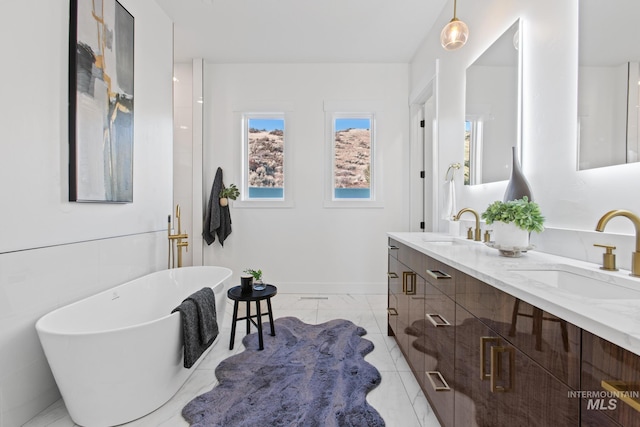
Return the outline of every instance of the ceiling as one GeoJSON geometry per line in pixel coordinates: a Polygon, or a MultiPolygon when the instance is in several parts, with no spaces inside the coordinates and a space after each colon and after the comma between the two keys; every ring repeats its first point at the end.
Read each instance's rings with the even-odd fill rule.
{"type": "Polygon", "coordinates": [[[187,62],[194,58],[204,58],[205,62],[222,63],[305,63],[368,62],[405,63],[409,61],[434,24],[448,0],[323,0],[319,1],[303,0],[155,0],[174,22],[174,56],[176,62],[187,62]]]}

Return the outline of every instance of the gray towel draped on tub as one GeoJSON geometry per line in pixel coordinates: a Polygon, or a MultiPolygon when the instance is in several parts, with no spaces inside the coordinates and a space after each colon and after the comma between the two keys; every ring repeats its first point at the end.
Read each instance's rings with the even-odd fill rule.
{"type": "Polygon", "coordinates": [[[184,358],[184,367],[189,368],[193,365],[207,348],[213,343],[219,332],[216,316],[215,296],[211,288],[205,287],[186,298],[181,304],[171,312],[179,311],[181,315],[183,334],[184,358]]]}
{"type": "Polygon", "coordinates": [[[223,170],[218,166],[213,184],[209,200],[205,214],[203,229],[203,237],[206,243],[210,246],[215,240],[216,233],[221,246],[224,246],[224,241],[231,233],[231,220],[229,206],[220,206],[219,199],[220,191],[224,188],[223,179],[223,170]]]}

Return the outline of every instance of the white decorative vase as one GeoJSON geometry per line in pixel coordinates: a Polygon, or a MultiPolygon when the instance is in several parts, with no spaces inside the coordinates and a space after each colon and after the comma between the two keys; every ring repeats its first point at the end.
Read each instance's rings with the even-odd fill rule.
{"type": "Polygon", "coordinates": [[[509,248],[518,249],[526,249],[529,245],[529,232],[518,227],[513,223],[495,222],[491,224],[493,231],[494,243],[497,247],[505,249],[509,248]]]}

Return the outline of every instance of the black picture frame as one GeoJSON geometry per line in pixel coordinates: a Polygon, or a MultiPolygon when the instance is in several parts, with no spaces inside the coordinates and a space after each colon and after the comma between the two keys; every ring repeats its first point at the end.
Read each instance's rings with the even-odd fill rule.
{"type": "Polygon", "coordinates": [[[133,203],[134,86],[134,59],[135,19],[117,0],[70,0],[69,65],[69,201],[80,202],[133,203]]]}

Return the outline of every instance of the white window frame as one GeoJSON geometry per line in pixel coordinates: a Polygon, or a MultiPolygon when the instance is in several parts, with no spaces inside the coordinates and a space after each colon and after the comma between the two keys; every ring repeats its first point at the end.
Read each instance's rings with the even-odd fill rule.
{"type": "Polygon", "coordinates": [[[379,113],[382,109],[381,102],[373,101],[325,101],[325,164],[324,195],[323,208],[383,208],[382,185],[382,159],[379,142],[377,138],[379,113]],[[370,118],[371,127],[370,168],[370,198],[335,198],[335,120],[341,118],[370,118]]]}
{"type": "Polygon", "coordinates": [[[471,185],[478,185],[483,183],[482,179],[483,165],[483,135],[484,117],[475,115],[477,116],[467,115],[465,122],[465,128],[468,121],[470,123],[469,154],[469,182],[464,184],[471,185]]]}
{"type": "Polygon", "coordinates": [[[259,111],[257,112],[244,112],[240,113],[241,130],[241,163],[240,168],[241,178],[240,197],[232,203],[234,207],[244,208],[248,207],[267,208],[289,208],[293,206],[291,183],[291,160],[290,125],[291,121],[288,112],[278,111],[259,111]],[[281,198],[249,198],[249,170],[248,166],[249,162],[248,141],[249,119],[276,119],[284,121],[283,173],[283,194],[281,198]]]}

